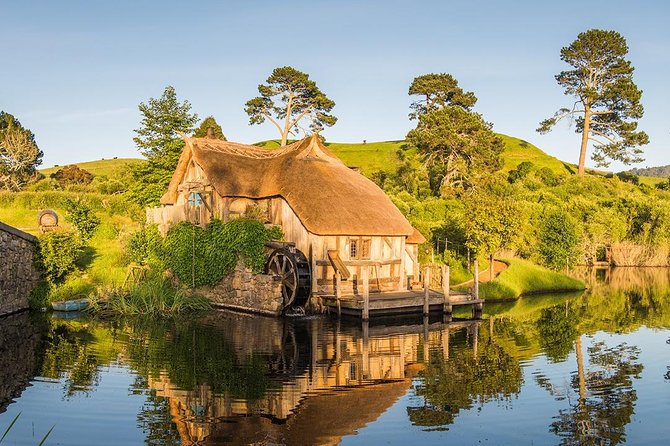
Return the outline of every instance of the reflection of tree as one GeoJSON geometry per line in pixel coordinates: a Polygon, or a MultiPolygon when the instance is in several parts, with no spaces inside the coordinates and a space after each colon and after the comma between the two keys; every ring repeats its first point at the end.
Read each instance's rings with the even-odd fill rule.
{"type": "Polygon", "coordinates": [[[638,378],[644,366],[637,362],[639,351],[637,347],[624,344],[609,349],[601,341],[588,349],[590,364],[586,369],[581,361],[581,338],[578,336],[576,344],[578,363],[578,374],[573,378],[571,386],[578,392],[577,401],[572,403],[568,409],[560,410],[550,429],[561,438],[561,445],[614,445],[625,441],[625,426],[630,422],[637,396],[632,386],[632,377],[638,378]]]}
{"type": "MultiPolygon", "coordinates": [[[[154,391],[150,391],[144,404],[137,417],[138,425],[146,435],[145,440],[146,445],[167,446],[179,445],[182,444],[180,434],[170,412],[169,400],[165,398],[157,397],[154,391]]],[[[143,389],[147,387],[147,383],[140,378],[141,383],[136,383],[136,387],[143,389]]]]}
{"type": "Polygon", "coordinates": [[[89,392],[99,381],[98,369],[98,360],[94,354],[88,350],[92,338],[86,328],[79,328],[75,325],[55,324],[44,338],[44,354],[40,372],[41,376],[54,379],[64,379],[66,396],[71,396],[78,392],[89,392]]]}
{"type": "Polygon", "coordinates": [[[232,396],[254,401],[264,395],[270,385],[267,359],[258,354],[252,353],[240,358],[233,347],[214,327],[202,324],[196,320],[175,320],[147,321],[132,321],[127,347],[130,364],[142,375],[158,378],[161,373],[166,373],[172,382],[181,389],[192,390],[199,385],[208,384],[214,393],[229,392],[232,396]]]}
{"type": "Polygon", "coordinates": [[[440,352],[434,352],[423,373],[423,381],[416,389],[417,395],[425,397],[425,405],[421,407],[408,408],[409,417],[414,424],[424,426],[435,426],[451,424],[460,410],[472,408],[474,404],[482,405],[488,401],[508,399],[519,392],[523,381],[522,371],[519,362],[497,344],[489,342],[479,346],[476,356],[471,348],[452,351],[449,358],[445,359],[440,352]]]}
{"type": "Polygon", "coordinates": [[[539,333],[539,343],[548,358],[554,362],[561,362],[565,360],[568,355],[572,350],[573,342],[577,333],[575,326],[576,322],[574,316],[567,311],[567,302],[566,305],[561,305],[541,310],[539,319],[535,322],[539,333]]]}

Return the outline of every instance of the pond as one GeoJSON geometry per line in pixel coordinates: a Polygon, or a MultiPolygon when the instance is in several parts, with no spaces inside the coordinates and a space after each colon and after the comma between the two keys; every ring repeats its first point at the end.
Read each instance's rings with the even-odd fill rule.
{"type": "Polygon", "coordinates": [[[616,269],[609,271],[582,271],[590,287],[585,294],[529,297],[507,304],[486,304],[482,321],[456,320],[447,324],[436,318],[374,321],[368,324],[319,317],[283,320],[218,311],[197,318],[96,320],[85,316],[67,319],[53,315],[24,313],[0,319],[0,436],[20,413],[1,445],[36,445],[53,426],[45,444],[81,445],[346,444],[667,444],[670,403],[670,271],[666,269],[616,269]]]}

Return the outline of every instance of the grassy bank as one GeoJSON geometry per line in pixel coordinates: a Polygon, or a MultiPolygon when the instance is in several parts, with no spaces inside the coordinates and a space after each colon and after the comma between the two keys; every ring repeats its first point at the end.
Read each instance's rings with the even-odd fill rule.
{"type": "Polygon", "coordinates": [[[524,295],[568,291],[574,291],[586,289],[584,282],[534,264],[526,260],[518,259],[504,260],[510,266],[491,282],[480,284],[480,296],[487,300],[497,300],[514,299],[524,295]]]}

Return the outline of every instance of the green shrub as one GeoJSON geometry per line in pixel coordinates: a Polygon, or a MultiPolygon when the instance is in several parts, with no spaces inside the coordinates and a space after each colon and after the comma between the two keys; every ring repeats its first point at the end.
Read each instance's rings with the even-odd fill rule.
{"type": "Polygon", "coordinates": [[[91,208],[85,203],[79,199],[74,200],[69,198],[64,201],[66,211],[69,219],[76,228],[82,240],[87,241],[92,236],[93,232],[100,223],[100,219],[96,216],[91,208]]]}
{"type": "Polygon", "coordinates": [[[60,230],[45,233],[39,237],[38,250],[38,259],[42,266],[45,278],[49,284],[55,284],[61,282],[67,274],[74,270],[76,266],[76,261],[81,251],[82,247],[81,240],[77,234],[71,231],[60,230]]]}
{"type": "Polygon", "coordinates": [[[169,230],[165,238],[161,237],[155,224],[133,234],[128,241],[126,248],[129,259],[135,262],[147,262],[161,269],[170,269],[182,283],[196,287],[207,285],[213,286],[234,269],[238,259],[255,272],[261,272],[265,263],[265,242],[283,237],[278,227],[267,229],[259,220],[247,219],[238,219],[225,223],[214,219],[205,229],[186,222],[180,222],[169,230]]]}
{"type": "Polygon", "coordinates": [[[547,167],[543,167],[536,172],[536,175],[544,185],[551,187],[558,186],[561,182],[561,177],[557,175],[554,171],[547,167]]]}
{"type": "Polygon", "coordinates": [[[191,295],[180,289],[175,289],[169,281],[160,275],[154,273],[144,281],[131,287],[127,290],[120,288],[114,288],[102,291],[93,299],[92,310],[96,312],[118,314],[165,315],[196,311],[202,311],[210,309],[211,305],[205,297],[198,295],[191,295]]]}
{"type": "Polygon", "coordinates": [[[74,184],[81,185],[89,185],[93,180],[93,175],[89,172],[75,165],[70,165],[62,168],[51,174],[50,177],[58,182],[62,186],[74,184]]]}
{"type": "Polygon", "coordinates": [[[514,183],[526,177],[534,167],[533,163],[529,161],[524,161],[519,164],[515,169],[510,171],[508,175],[508,180],[510,183],[514,183]]]}
{"type": "Polygon", "coordinates": [[[580,240],[580,232],[577,222],[567,212],[560,210],[553,210],[546,214],[541,222],[539,230],[539,243],[537,249],[544,265],[552,269],[557,270],[574,265],[578,258],[579,254],[578,247],[580,240]]]}

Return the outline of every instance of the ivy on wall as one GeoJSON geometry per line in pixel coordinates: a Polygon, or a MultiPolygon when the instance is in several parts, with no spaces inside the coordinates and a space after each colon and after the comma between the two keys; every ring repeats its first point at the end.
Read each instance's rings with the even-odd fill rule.
{"type": "Polygon", "coordinates": [[[147,262],[160,268],[171,271],[182,283],[195,287],[215,285],[233,270],[239,258],[247,267],[258,273],[262,272],[266,260],[264,248],[266,242],[281,239],[283,235],[279,227],[266,228],[260,221],[251,219],[238,219],[225,223],[219,220],[214,220],[204,228],[194,225],[189,222],[181,222],[170,229],[165,237],[161,237],[155,224],[133,235],[128,244],[128,252],[132,260],[140,262],[147,262]]]}

